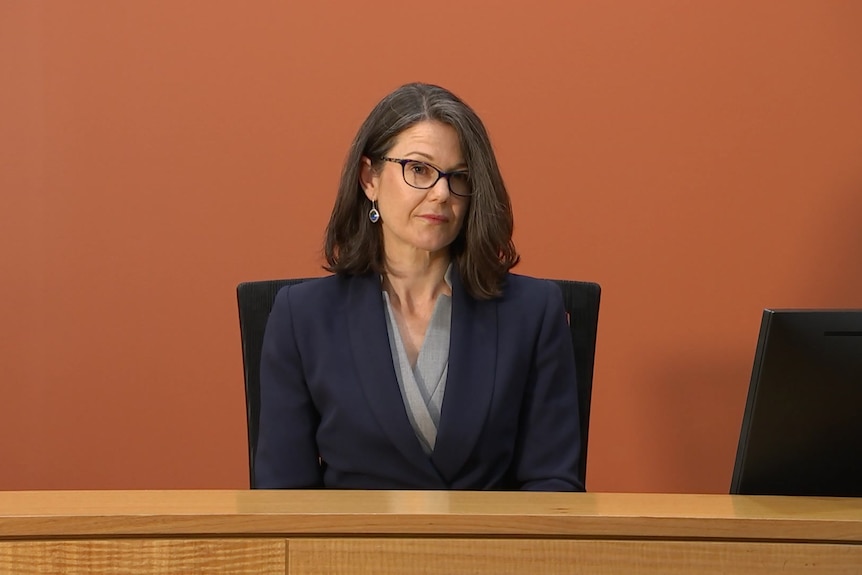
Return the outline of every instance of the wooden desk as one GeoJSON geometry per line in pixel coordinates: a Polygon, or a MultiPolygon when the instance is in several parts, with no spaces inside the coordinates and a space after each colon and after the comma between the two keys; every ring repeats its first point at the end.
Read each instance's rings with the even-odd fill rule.
{"type": "Polygon", "coordinates": [[[699,495],[446,492],[237,491],[70,491],[62,492],[0,492],[0,574],[42,573],[87,574],[155,573],[378,574],[590,574],[862,573],[862,499],[795,498],[699,495]]]}

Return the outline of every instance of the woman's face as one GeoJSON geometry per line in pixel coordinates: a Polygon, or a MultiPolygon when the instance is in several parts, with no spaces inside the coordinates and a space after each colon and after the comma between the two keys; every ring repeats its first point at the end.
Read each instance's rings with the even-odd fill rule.
{"type": "MultiPolygon", "coordinates": [[[[383,161],[378,171],[374,171],[370,158],[362,158],[361,180],[366,197],[377,202],[387,258],[415,257],[420,252],[437,253],[448,248],[461,230],[470,199],[452,194],[446,178],[440,178],[430,189],[417,189],[407,184],[404,177],[404,170],[424,170],[422,166],[403,166],[393,161],[383,161]]],[[[449,125],[434,121],[423,121],[401,132],[386,157],[395,160],[416,160],[444,172],[466,171],[467,167],[463,157],[457,132],[449,125]]],[[[432,179],[438,175],[432,172],[432,179]]]]}

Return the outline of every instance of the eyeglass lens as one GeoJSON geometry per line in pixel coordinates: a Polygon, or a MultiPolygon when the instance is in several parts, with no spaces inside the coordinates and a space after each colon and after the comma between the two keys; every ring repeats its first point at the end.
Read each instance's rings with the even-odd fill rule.
{"type": "MultiPolygon", "coordinates": [[[[405,180],[409,185],[422,189],[426,189],[432,187],[437,181],[440,173],[435,169],[427,164],[417,161],[411,161],[405,163],[403,167],[403,172],[405,180]]],[[[465,196],[470,195],[471,189],[468,173],[460,172],[452,172],[447,177],[450,189],[454,194],[465,196]]]]}

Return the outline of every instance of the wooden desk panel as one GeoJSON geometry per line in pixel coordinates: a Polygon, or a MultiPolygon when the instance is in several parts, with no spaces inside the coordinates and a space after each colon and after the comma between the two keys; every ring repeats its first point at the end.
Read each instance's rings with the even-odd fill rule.
{"type": "Polygon", "coordinates": [[[240,575],[286,575],[287,542],[283,539],[169,539],[149,538],[145,539],[76,540],[0,541],[0,574],[14,574],[111,575],[140,573],[166,575],[201,573],[226,573],[240,575]]]}
{"type": "Polygon", "coordinates": [[[705,495],[338,491],[139,491],[67,492],[0,492],[0,573],[272,573],[298,575],[318,573],[440,574],[445,573],[727,573],[862,573],[862,499],[763,497],[705,495]]]}
{"type": "Polygon", "coordinates": [[[457,539],[453,540],[388,538],[384,539],[310,539],[290,540],[289,571],[290,575],[358,575],[362,574],[391,575],[411,574],[434,575],[468,574],[475,575],[520,575],[527,574],[558,575],[581,573],[600,575],[623,574],[664,575],[688,574],[707,575],[725,575],[729,573],[755,573],[759,575],[786,575],[852,573],[862,573],[862,546],[839,544],[674,541],[566,540],[535,539],[493,540],[457,539]]]}

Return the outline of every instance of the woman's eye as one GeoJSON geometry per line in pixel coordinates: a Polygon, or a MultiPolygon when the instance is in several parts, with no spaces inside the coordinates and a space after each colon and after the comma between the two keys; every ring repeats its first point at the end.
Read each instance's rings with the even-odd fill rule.
{"type": "Polygon", "coordinates": [[[420,176],[427,175],[430,171],[429,167],[423,164],[412,164],[409,169],[415,174],[420,176]]]}

